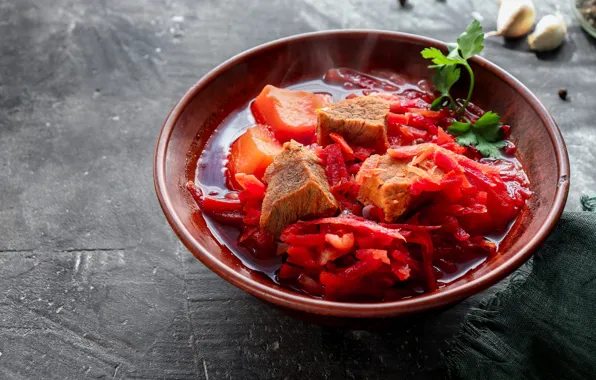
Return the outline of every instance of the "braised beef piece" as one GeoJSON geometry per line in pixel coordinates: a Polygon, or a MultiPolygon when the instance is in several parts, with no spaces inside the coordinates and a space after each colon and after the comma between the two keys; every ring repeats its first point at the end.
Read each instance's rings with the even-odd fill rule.
{"type": "Polygon", "coordinates": [[[317,133],[317,144],[324,146],[333,142],[328,135],[331,133],[336,133],[344,137],[347,142],[356,145],[376,148],[383,152],[388,146],[386,123],[385,119],[390,109],[390,102],[382,98],[373,96],[365,96],[352,99],[346,99],[318,110],[317,133]]]}
{"type": "Polygon", "coordinates": [[[292,140],[285,143],[281,152],[274,158],[273,162],[267,169],[264,176],[264,180],[268,185],[262,208],[262,212],[260,220],[260,226],[278,237],[285,226],[305,218],[314,218],[333,215],[338,210],[338,205],[333,195],[331,194],[325,172],[318,157],[311,151],[298,142],[292,140]]]}
{"type": "MultiPolygon", "coordinates": [[[[365,205],[374,205],[382,209],[386,222],[393,222],[408,211],[414,208],[427,199],[429,194],[422,194],[418,196],[413,196],[410,191],[411,184],[421,176],[416,173],[408,170],[408,165],[412,159],[397,160],[387,155],[380,156],[374,155],[366,160],[378,160],[377,168],[373,169],[371,173],[362,179],[362,184],[359,191],[358,200],[365,205]]],[[[431,180],[439,182],[443,175],[443,171],[437,168],[428,171],[431,180]]],[[[429,167],[433,164],[427,160],[416,165],[419,167],[429,167]]]]}

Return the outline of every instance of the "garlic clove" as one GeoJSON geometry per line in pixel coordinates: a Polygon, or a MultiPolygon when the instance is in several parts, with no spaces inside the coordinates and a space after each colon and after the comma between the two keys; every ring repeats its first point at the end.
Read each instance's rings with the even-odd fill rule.
{"type": "Polygon", "coordinates": [[[497,31],[486,33],[487,37],[496,35],[513,38],[522,36],[530,32],[536,18],[535,6],[532,0],[499,0],[499,10],[497,18],[497,31]]]}
{"type": "Polygon", "coordinates": [[[555,49],[561,45],[565,39],[567,32],[567,28],[565,23],[560,14],[554,15],[550,14],[543,17],[538,23],[533,33],[528,36],[528,43],[531,50],[538,51],[546,51],[555,49]]]}

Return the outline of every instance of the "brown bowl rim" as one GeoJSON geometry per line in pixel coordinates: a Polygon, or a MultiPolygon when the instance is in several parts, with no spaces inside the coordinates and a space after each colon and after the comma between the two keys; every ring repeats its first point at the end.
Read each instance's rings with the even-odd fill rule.
{"type": "Polygon", "coordinates": [[[251,56],[291,42],[322,38],[345,36],[367,36],[374,35],[378,38],[393,39],[446,50],[446,44],[437,40],[412,34],[379,30],[357,29],[355,30],[332,30],[300,34],[272,41],[247,50],[227,60],[204,75],[194,86],[190,88],[172,110],[165,121],[157,141],[154,160],[154,184],[159,202],[169,224],[183,243],[204,265],[227,281],[249,293],[264,300],[283,307],[310,313],[337,317],[368,318],[393,317],[441,307],[468,297],[487,288],[506,277],[525,262],[550,234],[562,214],[568,196],[570,171],[568,153],[561,133],[553,118],[539,100],[529,89],[507,72],[484,58],[476,56],[472,58],[473,63],[486,68],[516,89],[526,101],[538,114],[547,129],[556,152],[556,159],[559,170],[558,183],[553,207],[547,216],[546,221],[531,239],[507,261],[492,271],[482,276],[455,288],[421,295],[410,299],[387,302],[365,303],[353,303],[330,301],[295,294],[268,286],[240,274],[216,259],[200,243],[195,240],[174,211],[166,185],[166,155],[170,137],[179,117],[188,104],[199,91],[222,73],[251,56]]]}

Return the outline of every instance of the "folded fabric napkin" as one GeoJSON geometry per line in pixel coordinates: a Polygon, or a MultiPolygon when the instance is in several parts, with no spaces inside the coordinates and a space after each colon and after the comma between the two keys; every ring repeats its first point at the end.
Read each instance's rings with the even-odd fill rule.
{"type": "MultiPolygon", "coordinates": [[[[471,309],[445,357],[451,379],[596,379],[596,213],[586,212],[566,212],[562,217],[556,229],[532,259],[511,276],[511,281],[505,290],[485,300],[477,307],[471,309]]],[[[596,209],[596,198],[583,198],[582,203],[585,210],[596,209]]]]}

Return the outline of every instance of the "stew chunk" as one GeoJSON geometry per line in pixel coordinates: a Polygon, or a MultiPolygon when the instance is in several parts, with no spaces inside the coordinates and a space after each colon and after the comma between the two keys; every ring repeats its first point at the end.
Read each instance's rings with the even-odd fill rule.
{"type": "Polygon", "coordinates": [[[311,151],[298,142],[293,140],[285,143],[281,152],[274,158],[273,162],[267,169],[264,176],[264,180],[268,185],[262,207],[262,212],[259,225],[270,232],[275,236],[279,236],[284,227],[301,219],[309,217],[313,218],[332,215],[338,210],[338,204],[330,191],[325,172],[318,157],[311,151]]]}
{"type": "Polygon", "coordinates": [[[230,179],[234,185],[238,185],[234,177],[236,173],[253,174],[260,179],[262,178],[266,169],[271,163],[275,155],[281,151],[281,144],[276,140],[271,132],[264,125],[257,125],[250,128],[233,143],[230,150],[229,162],[228,167],[231,173],[230,179]]]}
{"type": "Polygon", "coordinates": [[[323,107],[328,104],[329,100],[328,96],[304,91],[296,91],[267,85],[256,99],[253,105],[253,113],[258,122],[265,124],[271,127],[277,139],[281,142],[286,142],[292,139],[308,145],[313,142],[317,119],[315,112],[316,108],[323,107]]]}
{"type": "Polygon", "coordinates": [[[386,121],[386,117],[390,109],[390,102],[382,98],[373,96],[364,96],[351,99],[346,99],[317,110],[317,144],[324,146],[332,142],[329,136],[330,133],[336,133],[342,135],[346,141],[355,145],[373,147],[383,151],[388,147],[386,121]]]}
{"type": "Polygon", "coordinates": [[[362,167],[373,167],[368,173],[359,173],[357,178],[361,183],[358,200],[366,205],[373,205],[382,208],[386,222],[394,222],[402,215],[425,200],[429,194],[412,195],[409,187],[422,176],[426,177],[432,182],[438,183],[442,179],[444,172],[435,166],[428,160],[418,163],[415,167],[411,166],[411,159],[395,159],[386,154],[382,156],[376,155],[371,156],[363,163],[362,167]]]}

